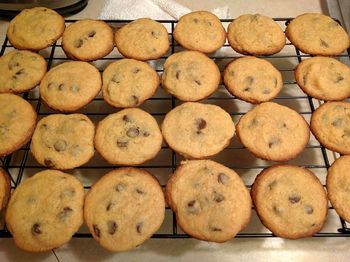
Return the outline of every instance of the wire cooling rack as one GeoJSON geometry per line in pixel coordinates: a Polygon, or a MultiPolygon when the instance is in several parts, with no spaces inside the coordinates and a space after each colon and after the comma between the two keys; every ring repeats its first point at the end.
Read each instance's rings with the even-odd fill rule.
{"type": "MultiPolygon", "coordinates": [[[[280,53],[270,56],[263,56],[282,72],[285,87],[274,101],[287,106],[297,111],[309,122],[311,114],[322,102],[305,95],[296,84],[294,77],[294,70],[298,63],[310,56],[302,53],[288,42],[280,53]]],[[[251,155],[240,143],[235,137],[230,145],[213,159],[235,170],[242,178],[249,189],[258,173],[263,169],[275,163],[258,159],[251,155]]],[[[28,177],[44,169],[34,160],[30,150],[30,143],[11,155],[1,158],[1,163],[4,169],[8,171],[11,177],[11,186],[13,190],[28,177]]],[[[310,142],[302,153],[290,163],[305,167],[314,172],[324,185],[328,167],[337,155],[325,149],[311,134],[310,142]]],[[[157,177],[163,187],[164,187],[170,175],[180,163],[182,157],[170,149],[167,145],[163,144],[161,151],[156,158],[140,166],[157,177]]],[[[71,170],[65,171],[76,176],[84,185],[85,190],[89,190],[92,184],[105,173],[118,166],[109,165],[96,153],[93,159],[84,166],[71,170]]],[[[202,102],[219,105],[230,113],[236,124],[238,119],[253,106],[232,96],[226,91],[221,83],[218,91],[202,102]]],[[[155,96],[144,103],[141,108],[149,112],[161,123],[166,113],[176,106],[182,103],[159,88],[155,96]]],[[[321,232],[314,235],[316,237],[350,237],[350,229],[349,225],[337,215],[329,203],[329,210],[326,224],[321,232]]],[[[188,238],[177,225],[175,214],[166,206],[165,220],[162,226],[151,238],[188,238]]],[[[118,111],[105,103],[100,93],[92,102],[79,112],[88,115],[95,124],[109,114],[118,111]]],[[[276,237],[262,225],[253,209],[252,219],[247,227],[235,237],[239,238],[276,237]]],[[[171,36],[177,21],[157,20],[166,27],[169,32],[170,48],[167,54],[158,60],[148,62],[161,75],[165,59],[174,53],[183,50],[174,40],[171,36]]],[[[48,70],[58,64],[69,60],[64,53],[60,40],[51,46],[39,52],[46,60],[48,64],[48,70]]],[[[209,55],[216,63],[222,72],[226,64],[235,58],[242,56],[232,50],[232,48],[226,43],[221,49],[209,55]]],[[[40,102],[38,91],[38,87],[28,93],[23,94],[23,98],[30,102],[36,110],[39,119],[49,114],[57,113],[40,102]]],[[[106,66],[115,60],[122,57],[115,48],[111,54],[92,63],[102,72],[106,66]]],[[[0,56],[14,50],[6,37],[1,47],[0,56]]],[[[12,237],[4,223],[2,215],[0,227],[0,238],[12,237]]],[[[127,20],[110,20],[106,22],[116,29],[131,21],[127,20]]],[[[92,237],[85,225],[73,237],[92,237]]],[[[336,58],[349,65],[350,49],[345,52],[336,58]]],[[[292,18],[275,18],[274,20],[284,29],[292,18]]],[[[231,20],[221,20],[226,29],[231,20]]],[[[67,26],[77,20],[66,20],[67,26]]]]}

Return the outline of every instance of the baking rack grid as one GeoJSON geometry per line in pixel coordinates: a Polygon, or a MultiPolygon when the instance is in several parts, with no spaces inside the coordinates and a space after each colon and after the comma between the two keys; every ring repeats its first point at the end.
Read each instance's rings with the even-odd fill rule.
{"type": "MultiPolygon", "coordinates": [[[[310,55],[302,53],[287,41],[285,48],[280,53],[270,56],[262,56],[273,64],[281,71],[284,81],[284,89],[274,101],[291,107],[300,113],[308,122],[312,113],[322,102],[307,96],[297,87],[293,74],[295,66],[310,55]]],[[[213,159],[235,170],[242,178],[249,190],[256,175],[264,168],[274,163],[256,159],[236,139],[221,153],[213,159]]],[[[33,158],[30,152],[30,142],[16,152],[0,159],[4,169],[8,171],[11,177],[11,184],[12,190],[29,176],[43,169],[33,158]]],[[[311,169],[320,179],[324,186],[327,170],[334,158],[335,154],[329,151],[322,146],[311,136],[310,142],[304,151],[296,160],[292,160],[291,163],[311,169]]],[[[139,166],[149,171],[157,177],[163,188],[169,176],[176,168],[181,161],[182,157],[170,149],[167,145],[163,144],[160,154],[154,160],[139,166]]],[[[203,102],[216,104],[221,106],[229,112],[236,123],[239,117],[250,109],[251,105],[233,97],[227,92],[221,83],[218,91],[203,102]]],[[[119,166],[108,165],[96,153],[94,159],[87,164],[74,170],[66,171],[74,174],[83,182],[85,190],[89,189],[92,183],[108,171],[119,166]]],[[[147,101],[141,107],[152,114],[160,123],[167,112],[180,103],[177,99],[169,95],[160,88],[156,95],[147,101]]],[[[321,232],[314,235],[314,237],[350,237],[350,226],[336,214],[329,203],[329,213],[327,221],[332,221],[321,232]]],[[[175,214],[166,206],[165,222],[161,228],[152,238],[190,238],[177,226],[175,214]]],[[[105,104],[100,93],[85,109],[78,111],[89,116],[95,123],[110,113],[118,111],[105,104]]],[[[275,237],[271,232],[264,228],[257,217],[253,206],[253,213],[251,221],[247,228],[235,237],[239,238],[260,238],[275,237]]],[[[166,58],[175,52],[183,50],[172,37],[172,33],[177,21],[167,20],[157,20],[166,27],[169,32],[170,48],[167,54],[158,60],[149,62],[160,75],[163,70],[163,64],[166,58]]],[[[46,60],[48,64],[48,70],[57,64],[70,60],[65,55],[59,40],[50,47],[39,52],[46,60]]],[[[227,42],[219,51],[209,55],[218,65],[221,71],[228,62],[235,58],[242,56],[232,50],[227,42]]],[[[29,101],[35,108],[39,118],[49,114],[56,113],[40,102],[37,88],[27,93],[23,94],[23,98],[29,101]]],[[[112,53],[106,57],[92,63],[102,72],[107,64],[122,57],[115,48],[112,53]]],[[[6,37],[1,47],[0,56],[14,49],[6,37]]],[[[0,238],[7,238],[11,236],[4,223],[2,214],[0,228],[0,238]]],[[[127,20],[109,20],[105,21],[114,28],[118,28],[131,21],[127,20]]],[[[84,225],[73,237],[92,237],[84,225]]],[[[274,19],[283,29],[289,23],[292,18],[276,18],[274,19]]],[[[345,53],[336,57],[349,65],[350,49],[345,53]]],[[[221,22],[226,27],[233,19],[225,19],[221,22]]],[[[77,20],[66,20],[67,25],[77,20]]]]}

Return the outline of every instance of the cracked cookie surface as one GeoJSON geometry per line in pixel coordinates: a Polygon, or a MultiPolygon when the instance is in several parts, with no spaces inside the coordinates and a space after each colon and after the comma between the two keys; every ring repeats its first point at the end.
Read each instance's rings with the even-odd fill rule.
{"type": "Polygon", "coordinates": [[[166,187],[166,198],[169,205],[176,214],[177,222],[183,231],[198,239],[216,242],[224,242],[232,238],[248,224],[250,219],[252,203],[249,193],[241,178],[232,170],[220,164],[210,160],[191,160],[182,162],[170,179],[166,187]]]}
{"type": "Polygon", "coordinates": [[[17,246],[24,250],[32,252],[42,252],[57,248],[68,242],[71,238],[73,234],[77,232],[79,228],[83,223],[83,213],[84,189],[80,181],[71,175],[60,171],[50,170],[46,170],[36,174],[20,183],[14,191],[9,202],[6,214],[6,223],[7,227],[11,233],[17,246]]]}
{"type": "Polygon", "coordinates": [[[134,248],[141,244],[153,235],[159,228],[164,220],[165,206],[165,202],[163,192],[157,179],[144,170],[133,168],[119,168],[108,173],[101,178],[92,186],[85,199],[84,212],[85,221],[95,240],[103,247],[111,251],[117,252],[126,251],[134,248]]]}
{"type": "Polygon", "coordinates": [[[311,236],[321,230],[326,219],[328,208],[326,193],[317,177],[310,171],[304,168],[290,165],[275,165],[262,171],[257,177],[252,187],[251,193],[259,218],[266,227],[276,235],[285,238],[294,239],[311,236]]]}

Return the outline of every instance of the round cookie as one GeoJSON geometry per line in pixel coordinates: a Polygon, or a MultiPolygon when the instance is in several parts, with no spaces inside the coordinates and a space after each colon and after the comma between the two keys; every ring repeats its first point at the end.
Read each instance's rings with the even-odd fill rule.
{"type": "Polygon", "coordinates": [[[295,77],[298,84],[303,91],[310,96],[317,99],[329,101],[340,100],[350,97],[350,68],[346,65],[333,58],[325,57],[314,57],[303,60],[297,67],[295,71],[295,77]]]}
{"type": "Polygon", "coordinates": [[[316,13],[307,13],[298,16],[289,23],[285,31],[286,35],[291,42],[295,46],[304,53],[312,55],[333,56],[340,54],[349,47],[350,41],[349,36],[339,23],[328,16],[316,13]]]}
{"type": "Polygon", "coordinates": [[[13,46],[18,49],[39,50],[43,49],[49,46],[59,39],[63,33],[65,29],[65,25],[64,18],[55,11],[44,7],[34,7],[34,8],[22,10],[16,17],[11,20],[7,31],[7,35],[8,39],[13,46]]]}
{"type": "Polygon", "coordinates": [[[73,112],[83,107],[92,101],[100,91],[102,83],[101,76],[97,68],[86,62],[72,61],[74,62],[65,62],[54,67],[45,75],[40,84],[40,97],[50,108],[64,112],[73,112]]]}
{"type": "Polygon", "coordinates": [[[36,124],[37,115],[32,106],[27,101],[20,97],[16,95],[12,94],[0,94],[0,156],[5,156],[12,153],[27,143],[30,139],[34,131],[36,124]]]}
{"type": "Polygon", "coordinates": [[[118,30],[116,31],[114,39],[117,48],[120,53],[124,56],[128,58],[133,58],[139,60],[146,60],[157,59],[164,55],[169,48],[169,44],[168,33],[165,27],[160,23],[148,18],[141,18],[127,24],[118,30]]]}
{"type": "Polygon", "coordinates": [[[176,214],[177,222],[184,232],[198,239],[207,241],[220,242],[224,242],[232,238],[246,226],[249,222],[251,214],[252,202],[249,193],[242,180],[234,171],[220,164],[210,160],[191,160],[182,162],[170,179],[166,187],[166,195],[167,201],[172,209],[176,214]]]}
{"type": "Polygon", "coordinates": [[[276,165],[263,170],[256,178],[251,190],[251,195],[258,215],[262,223],[277,236],[290,239],[296,239],[311,236],[321,230],[326,219],[328,209],[326,193],[317,177],[309,170],[297,166],[287,165],[276,165]]]}
{"type": "Polygon", "coordinates": [[[94,147],[93,142],[95,131],[94,125],[88,117],[82,114],[74,114],[68,115],[58,114],[54,114],[42,118],[38,123],[32,138],[31,151],[36,160],[42,165],[54,169],[71,169],[82,165],[88,162],[94,154],[94,147]]]}
{"type": "Polygon", "coordinates": [[[112,51],[114,47],[113,38],[113,30],[108,24],[103,21],[87,19],[77,21],[69,25],[65,30],[62,37],[62,46],[67,56],[75,60],[90,61],[96,60],[103,57],[107,55],[112,51]]]}
{"type": "Polygon", "coordinates": [[[19,51],[15,50],[10,52],[6,54],[0,58],[0,93],[21,93],[26,92],[32,89],[38,85],[45,74],[47,70],[47,63],[43,57],[33,52],[27,51],[19,51]]]}
{"type": "Polygon", "coordinates": [[[323,104],[318,108],[313,113],[311,117],[310,127],[312,132],[316,138],[322,145],[331,150],[345,155],[350,154],[350,103],[344,102],[328,102],[323,104]]]}
{"type": "Polygon", "coordinates": [[[226,88],[231,94],[247,102],[254,103],[259,103],[271,100],[277,96],[283,86],[282,74],[269,62],[263,59],[247,56],[234,60],[227,65],[224,71],[223,80],[226,88]]]}
{"type": "Polygon", "coordinates": [[[332,205],[338,214],[346,221],[350,222],[350,209],[348,204],[350,200],[350,193],[349,195],[350,187],[350,175],[349,171],[350,165],[350,156],[341,156],[334,162],[328,170],[326,185],[329,199],[332,205]]]}
{"type": "Polygon", "coordinates": [[[120,168],[111,171],[98,180],[91,188],[85,197],[84,214],[85,221],[95,240],[103,247],[111,251],[117,252],[126,251],[134,248],[141,244],[152,236],[160,227],[164,219],[165,207],[164,195],[161,187],[155,178],[144,170],[133,168],[120,168]]]}
{"type": "Polygon", "coordinates": [[[309,127],[304,118],[295,111],[287,107],[271,102],[265,102],[255,107],[241,117],[237,125],[237,135],[244,146],[257,157],[267,160],[278,161],[287,161],[296,157],[304,148],[309,141],[310,133],[309,127]]]}
{"type": "Polygon", "coordinates": [[[231,117],[227,112],[218,106],[209,104],[205,104],[190,102],[188,102],[176,107],[166,114],[165,118],[162,124],[162,134],[167,143],[171,148],[187,158],[205,158],[216,154],[223,150],[230,142],[235,133],[235,127],[231,117]]]}
{"type": "Polygon", "coordinates": [[[103,97],[107,103],[115,107],[135,107],[140,105],[154,94],[159,86],[160,80],[158,74],[151,66],[146,63],[132,59],[120,59],[107,66],[103,73],[103,97]]]}
{"type": "Polygon", "coordinates": [[[137,165],[142,163],[155,157],[161,149],[162,141],[162,135],[156,121],[149,113],[137,108],[131,108],[129,109],[125,109],[113,114],[109,115],[100,122],[99,123],[96,131],[95,142],[96,149],[106,161],[112,164],[125,165],[137,165]]]}
{"type": "Polygon", "coordinates": [[[221,75],[218,67],[212,60],[202,53],[195,51],[183,51],[174,54],[167,58],[164,65],[164,72],[162,76],[162,85],[164,89],[174,96],[183,101],[197,101],[205,98],[211,95],[217,89],[220,82],[221,75]]]}
{"type": "Polygon", "coordinates": [[[269,55],[277,53],[281,51],[285,45],[286,39],[285,35],[279,25],[271,18],[260,14],[246,14],[240,16],[230,23],[227,30],[227,37],[230,45],[235,51],[243,54],[256,55],[269,55]]]}
{"type": "Polygon", "coordinates": [[[11,186],[11,182],[10,178],[8,174],[4,169],[0,168],[0,211],[5,209],[7,205],[10,196],[11,186]]]}
{"type": "Polygon", "coordinates": [[[225,42],[226,38],[226,33],[224,28],[217,16],[207,11],[196,11],[185,15],[180,18],[174,29],[173,36],[176,41],[183,47],[190,50],[194,50],[199,51],[205,53],[209,53],[213,52],[223,46],[225,42]]]}
{"type": "Polygon", "coordinates": [[[80,181],[71,175],[59,171],[51,170],[45,170],[34,175],[19,184],[11,196],[6,213],[6,225],[12,235],[17,246],[25,251],[36,252],[44,252],[61,246],[69,241],[74,233],[76,233],[83,222],[84,189],[80,181]]]}

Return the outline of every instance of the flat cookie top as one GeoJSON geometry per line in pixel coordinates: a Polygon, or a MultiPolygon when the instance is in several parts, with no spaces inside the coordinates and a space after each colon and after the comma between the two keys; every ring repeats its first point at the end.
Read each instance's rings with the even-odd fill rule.
{"type": "Polygon", "coordinates": [[[290,22],[286,29],[286,35],[293,45],[294,45],[304,53],[315,55],[331,56],[340,54],[349,47],[350,43],[349,36],[339,23],[335,21],[331,18],[325,15],[316,13],[306,13],[297,17],[290,22]]]}
{"type": "Polygon", "coordinates": [[[246,14],[240,16],[229,24],[227,32],[227,36],[229,43],[235,51],[243,54],[258,55],[269,55],[277,53],[284,47],[286,40],[285,35],[279,25],[271,18],[260,14],[246,14]]]}
{"type": "Polygon", "coordinates": [[[183,162],[170,179],[167,185],[166,190],[167,201],[176,214],[177,222],[184,231],[194,237],[202,240],[218,242],[224,242],[232,238],[247,225],[250,219],[252,203],[248,191],[240,177],[232,170],[220,164],[210,160],[193,160],[183,162]]]}
{"type": "Polygon", "coordinates": [[[99,242],[101,246],[111,251],[117,252],[130,250],[136,247],[152,236],[159,228],[164,220],[165,204],[163,192],[157,180],[151,175],[144,170],[133,168],[119,168],[110,172],[105,175],[92,186],[85,199],[84,212],[85,221],[95,240],[99,242]]]}
{"type": "Polygon", "coordinates": [[[10,94],[0,94],[0,156],[4,156],[10,154],[20,148],[27,143],[30,139],[32,135],[35,128],[37,115],[33,108],[27,101],[20,97],[16,95],[10,94]]]}
{"type": "Polygon", "coordinates": [[[4,169],[0,168],[0,211],[4,209],[7,205],[10,195],[11,186],[11,182],[10,178],[8,174],[4,169]]]}
{"type": "Polygon", "coordinates": [[[271,102],[265,102],[255,107],[241,117],[237,126],[237,133],[243,145],[256,156],[263,159],[275,161],[286,161],[296,157],[304,148],[309,141],[310,133],[309,126],[302,116],[295,111],[287,107],[271,102]]]}
{"type": "Polygon", "coordinates": [[[129,109],[125,109],[116,113],[109,115],[99,123],[96,131],[95,142],[96,149],[106,161],[112,164],[129,165],[137,165],[153,158],[160,151],[162,142],[162,136],[158,125],[156,121],[149,113],[137,108],[131,108],[129,109]]]}
{"type": "Polygon", "coordinates": [[[82,165],[88,162],[94,154],[94,147],[93,142],[95,131],[94,125],[88,117],[82,114],[74,114],[68,115],[58,114],[54,114],[43,118],[39,121],[33,135],[31,146],[31,151],[36,159],[40,164],[53,169],[71,169],[82,165]]]}
{"type": "Polygon", "coordinates": [[[162,87],[170,93],[182,101],[197,101],[205,98],[211,95],[218,87],[221,78],[219,68],[212,60],[202,53],[195,51],[182,51],[172,55],[165,61],[164,68],[164,72],[162,76],[162,87]]]}
{"type": "Polygon", "coordinates": [[[21,93],[26,92],[32,89],[38,85],[45,74],[47,69],[47,63],[43,57],[33,52],[27,51],[19,51],[15,50],[10,52],[6,54],[0,58],[0,93],[21,93]]]}
{"type": "Polygon", "coordinates": [[[83,222],[83,213],[84,189],[80,181],[71,175],[59,171],[51,170],[46,170],[36,174],[20,183],[12,194],[6,213],[6,224],[12,235],[17,246],[24,250],[34,252],[44,252],[61,246],[69,241],[74,233],[79,229],[83,222]]]}
{"type": "Polygon", "coordinates": [[[133,107],[141,105],[144,101],[152,96],[156,91],[159,85],[160,81],[158,74],[151,66],[146,63],[132,59],[122,59],[114,62],[107,66],[103,73],[103,87],[102,87],[104,99],[111,105],[117,107],[133,107]]]}
{"type": "Polygon", "coordinates": [[[117,47],[120,53],[124,56],[129,58],[133,58],[139,60],[146,60],[157,59],[166,53],[169,48],[169,44],[168,33],[165,27],[160,23],[148,18],[141,18],[129,23],[118,30],[115,34],[114,40],[117,47]]]}
{"type": "Polygon", "coordinates": [[[297,67],[295,73],[296,81],[303,91],[312,97],[323,100],[342,100],[350,96],[350,68],[346,65],[333,58],[325,57],[313,57],[302,61],[297,67]]]}
{"type": "Polygon", "coordinates": [[[108,24],[103,21],[96,20],[84,19],[73,23],[66,28],[63,34],[62,38],[62,42],[63,48],[67,55],[73,59],[85,61],[92,61],[103,57],[107,55],[112,51],[114,47],[113,38],[113,30],[108,24]]]}
{"type": "Polygon", "coordinates": [[[188,102],[176,107],[166,114],[165,118],[162,124],[162,131],[164,138],[170,147],[179,153],[189,158],[199,158],[208,157],[217,154],[228,145],[235,132],[235,127],[231,117],[227,112],[218,106],[209,104],[205,104],[190,102],[188,102]]]}
{"type": "Polygon", "coordinates": [[[205,53],[209,53],[213,52],[223,46],[225,42],[226,38],[226,33],[224,28],[221,22],[217,16],[207,11],[196,11],[185,15],[181,17],[175,27],[173,34],[174,39],[183,47],[190,50],[194,50],[199,51],[205,53]]]}
{"type": "Polygon", "coordinates": [[[72,112],[77,110],[88,104],[92,100],[93,100],[100,91],[102,83],[101,76],[97,68],[86,62],[66,62],[52,68],[44,77],[40,84],[40,95],[43,101],[51,108],[64,112],[72,112]]]}
{"type": "Polygon", "coordinates": [[[311,236],[321,230],[326,219],[328,209],[326,193],[317,177],[310,171],[304,168],[290,165],[275,165],[262,171],[257,177],[252,187],[251,194],[259,217],[264,225],[276,235],[285,238],[294,239],[311,236]]]}
{"type": "Polygon", "coordinates": [[[319,142],[327,148],[333,151],[343,154],[350,154],[350,103],[344,102],[328,102],[321,105],[312,115],[310,124],[311,130],[319,142]]]}
{"type": "Polygon", "coordinates": [[[10,42],[14,47],[18,49],[39,50],[43,49],[49,46],[55,42],[63,34],[65,27],[64,18],[57,13],[53,10],[47,8],[41,7],[34,7],[34,8],[22,10],[16,17],[11,20],[7,32],[7,36],[10,42]]]}
{"type": "Polygon", "coordinates": [[[247,56],[234,60],[226,66],[224,73],[224,82],[226,87],[231,94],[245,101],[252,103],[257,103],[269,101],[277,96],[283,86],[282,74],[269,62],[263,59],[247,56]]]}
{"type": "Polygon", "coordinates": [[[350,167],[350,156],[341,156],[332,164],[328,171],[327,180],[326,186],[327,186],[328,197],[337,213],[345,220],[350,222],[350,211],[349,207],[350,197],[350,175],[349,171],[350,167]]]}

